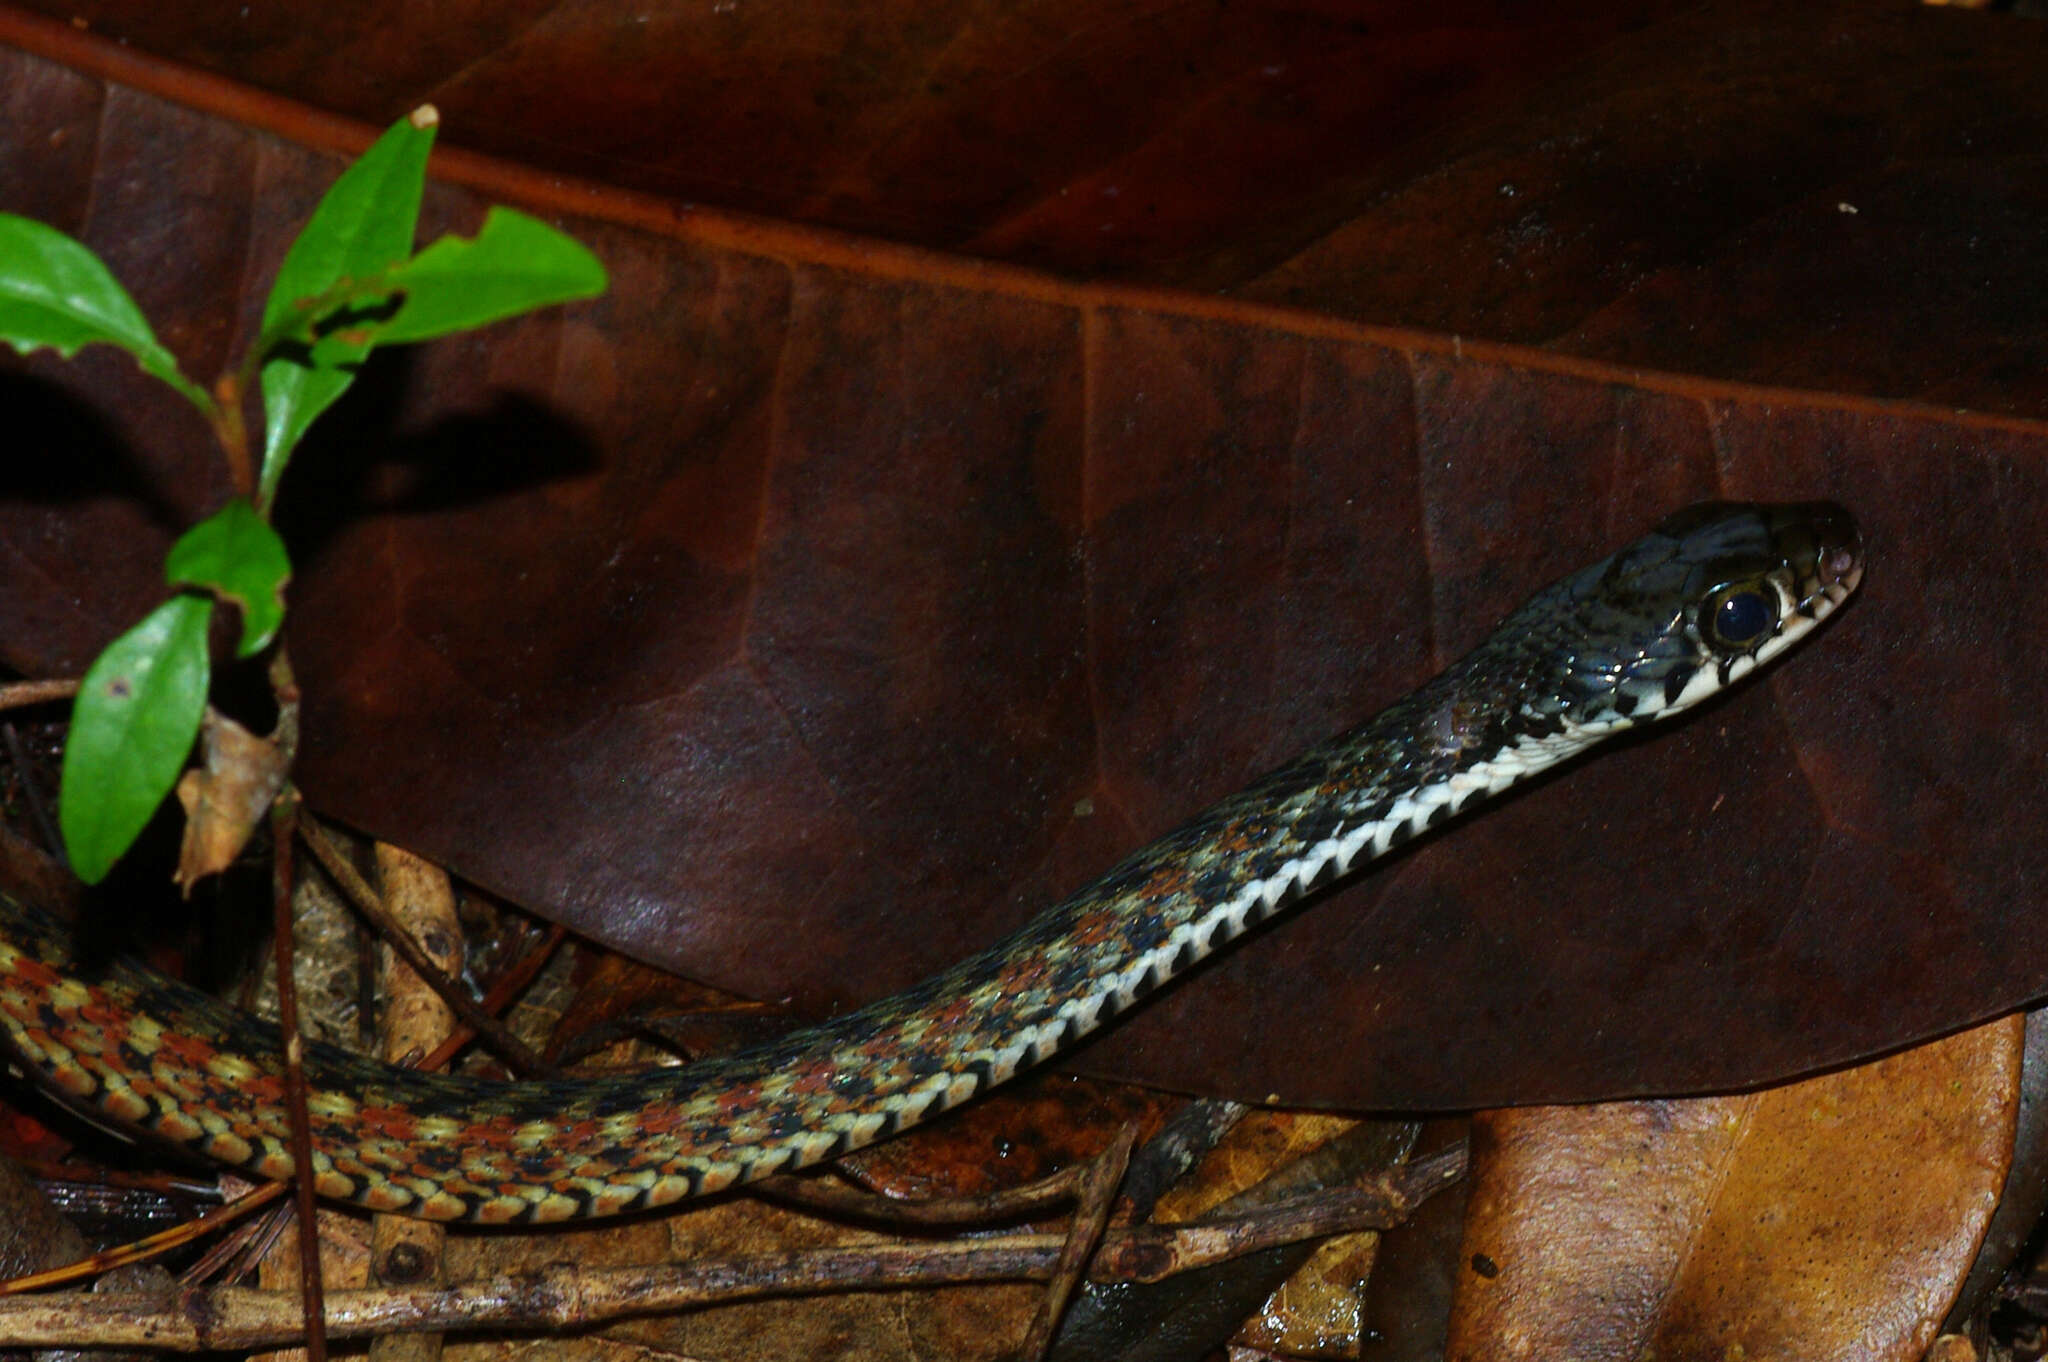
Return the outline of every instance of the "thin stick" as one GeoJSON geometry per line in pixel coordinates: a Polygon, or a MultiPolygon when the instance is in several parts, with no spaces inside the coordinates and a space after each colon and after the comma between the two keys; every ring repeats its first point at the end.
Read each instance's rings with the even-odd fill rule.
{"type": "Polygon", "coordinates": [[[1105,1231],[1136,1140],[1136,1126],[1125,1125],[1105,1151],[1092,1161],[1059,1258],[1021,1349],[1022,1356],[1037,1362],[1045,1357],[1053,1345],[1059,1323],[1105,1231]]]}
{"type": "Polygon", "coordinates": [[[25,707],[75,697],[80,683],[75,679],[49,679],[14,682],[0,685],[0,710],[25,707]]]}
{"type": "Polygon", "coordinates": [[[808,1210],[891,1227],[929,1228],[997,1224],[1026,1218],[1073,1200],[1083,1187],[1091,1165],[1074,1165],[1025,1185],[977,1195],[902,1199],[819,1177],[804,1175],[774,1175],[751,1185],[747,1190],[766,1199],[808,1210]]]}
{"type": "MultiPolygon", "coordinates": [[[[478,1005],[485,1015],[496,1017],[529,985],[568,936],[566,928],[557,923],[550,924],[542,941],[528,951],[492,985],[478,1005]]],[[[477,1037],[477,1032],[465,1025],[459,1025],[417,1066],[426,1070],[439,1070],[449,1065],[457,1053],[477,1037]]]]}
{"type": "MultiPolygon", "coordinates": [[[[799,1251],[669,1265],[599,1270],[565,1266],[486,1278],[435,1290],[348,1289],[329,1293],[326,1326],[331,1337],[359,1337],[400,1330],[577,1330],[610,1320],[758,1298],[944,1283],[1048,1279],[1070,1240],[1060,1234],[1021,1234],[943,1243],[904,1243],[799,1251]]],[[[297,1300],[288,1293],[226,1287],[184,1292],[170,1300],[140,1292],[0,1299],[0,1336],[19,1346],[147,1346],[185,1351],[279,1346],[296,1341],[301,1331],[297,1300]]],[[[1095,1281],[1148,1280],[1290,1241],[1400,1223],[1421,1200],[1463,1172],[1463,1149],[1405,1167],[1366,1186],[1342,1189],[1250,1214],[1176,1226],[1112,1227],[1087,1274],[1095,1281]]]]}
{"type": "Polygon", "coordinates": [[[293,961],[294,925],[292,906],[294,826],[298,803],[296,791],[286,788],[272,807],[273,847],[273,951],[276,963],[280,1030],[282,1034],[289,1135],[293,1164],[301,1173],[294,1181],[299,1224],[301,1300],[308,1362],[326,1362],[324,1293],[319,1258],[317,1209],[314,1200],[308,1087],[302,1066],[303,1038],[298,1025],[293,961]]]}

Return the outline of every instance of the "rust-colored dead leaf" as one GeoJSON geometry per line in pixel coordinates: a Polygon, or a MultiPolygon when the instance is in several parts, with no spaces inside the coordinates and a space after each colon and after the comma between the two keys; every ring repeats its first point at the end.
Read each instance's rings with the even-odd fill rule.
{"type": "Polygon", "coordinates": [[[202,765],[181,775],[175,790],[186,817],[175,880],[187,895],[197,880],[225,869],[239,856],[289,776],[282,754],[273,738],[258,736],[209,706],[202,725],[202,765]]]}
{"type": "Polygon", "coordinates": [[[1519,1362],[1527,1358],[1656,1359],[1667,1362],[1753,1357],[1912,1359],[1923,1354],[1968,1270],[2005,1178],[2017,1099],[2023,1020],[2014,1016],[1866,1065],[1766,1091],[1730,1097],[1504,1111],[1482,1117],[1448,1358],[1461,1362],[1519,1362]]]}
{"type": "Polygon", "coordinates": [[[784,1012],[699,985],[610,951],[578,956],[574,990],[549,1033],[545,1053],[550,1063],[577,1063],[603,1051],[623,1057],[636,1047],[629,1043],[658,1037],[672,1058],[686,1059],[743,1048],[746,1044],[771,1038],[797,1024],[784,1012]]]}

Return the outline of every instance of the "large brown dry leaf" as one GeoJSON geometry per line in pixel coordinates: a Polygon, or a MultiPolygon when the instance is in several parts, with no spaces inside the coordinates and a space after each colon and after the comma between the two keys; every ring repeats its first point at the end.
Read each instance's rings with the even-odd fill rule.
{"type": "Polygon", "coordinates": [[[1970,1266],[2006,1175],[2018,1089],[2023,1020],[2016,1016],[1871,1064],[1761,1093],[1730,1097],[1498,1112],[1482,1118],[1448,1358],[1464,1362],[1534,1358],[1702,1360],[1744,1356],[1911,1360],[1922,1355],[1970,1266]]]}
{"type": "Polygon", "coordinates": [[[1485,0],[1155,5],[1124,0],[892,0],[846,8],[780,0],[728,5],[619,0],[391,5],[312,12],[290,0],[149,5],[127,0],[23,5],[146,50],[371,122],[386,121],[419,102],[436,102],[466,144],[531,164],[687,200],[1062,267],[1128,268],[1228,242],[1263,239],[1310,211],[1328,212],[1329,185],[1366,174],[1424,128],[1507,100],[1616,34],[1687,8],[1680,0],[1605,0],[1542,11],[1485,0]]]}
{"type": "Polygon", "coordinates": [[[2039,415],[2048,412],[2048,348],[2034,303],[2048,290],[2048,256],[2037,248],[2048,129],[2048,23],[1901,0],[1595,0],[1568,6],[1501,5],[1491,0],[1242,0],[1157,6],[1098,0],[897,0],[850,9],[786,0],[721,5],[659,0],[415,4],[312,12],[291,1],[32,0],[52,21],[0,8],[0,37],[83,24],[124,44],[378,123],[433,99],[454,142],[613,185],[1074,273],[1220,290],[1383,323],[1535,344],[1627,364],[2039,415]]]}
{"type": "MultiPolygon", "coordinates": [[[[2020,621],[2040,616],[2041,429],[1621,375],[1239,305],[1078,287],[582,196],[641,225],[572,220],[614,271],[608,299],[373,365],[352,405],[302,453],[285,516],[302,558],[292,638],[308,697],[302,777],[319,806],[646,957],[739,991],[824,1010],[888,991],[976,947],[1203,802],[1416,682],[1532,589],[1697,496],[1841,497],[1866,518],[1874,563],[1861,602],[1790,665],[1661,740],[1621,749],[1393,864],[1177,991],[1084,1056],[1090,1068],[1189,1087],[1367,1107],[1558,1099],[1754,1082],[1955,1026],[2040,992],[2043,924],[2012,893],[2048,870],[2033,824],[2048,708],[2020,621]]],[[[328,156],[19,54],[5,54],[0,199],[81,233],[111,256],[194,372],[211,373],[250,325],[268,268],[336,164],[328,156]]],[[[159,546],[222,494],[196,423],[117,360],[25,365],[6,394],[25,450],[0,513],[0,643],[25,671],[67,671],[156,594],[159,546]]],[[[429,196],[430,230],[474,223],[477,196],[445,185],[429,196]]],[[[455,170],[547,202],[545,182],[462,161],[455,170]]]]}

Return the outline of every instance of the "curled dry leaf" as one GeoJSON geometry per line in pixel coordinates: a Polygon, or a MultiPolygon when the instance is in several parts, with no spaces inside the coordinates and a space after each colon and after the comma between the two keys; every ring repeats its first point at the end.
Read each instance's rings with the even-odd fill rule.
{"type": "Polygon", "coordinates": [[[237,857],[283,786],[287,768],[274,740],[256,735],[209,707],[202,724],[203,767],[185,772],[177,784],[177,795],[187,817],[175,879],[187,894],[198,879],[223,870],[237,857]]]}
{"type": "Polygon", "coordinates": [[[1738,1096],[1503,1111],[1483,1117],[1447,1358],[1468,1362],[1513,1358],[1918,1357],[1927,1348],[1977,1249],[2005,1176],[2018,1091],[2023,1020],[2012,1016],[1885,1059],[1803,1082],[1738,1096]]]}
{"type": "MultiPolygon", "coordinates": [[[[1417,1128],[1406,1123],[1383,1122],[1369,1127],[1333,1115],[1259,1109],[1238,1125],[1201,1167],[1201,1178],[1162,1197],[1161,1219],[1189,1218],[1202,1200],[1214,1207],[1250,1207],[1340,1182],[1347,1176],[1364,1177],[1386,1171],[1412,1154],[1417,1128]],[[1219,1199],[1213,1193],[1228,1189],[1232,1195],[1219,1199]]],[[[1378,1231],[1360,1231],[1299,1247],[1298,1262],[1260,1307],[1248,1315],[1235,1338],[1237,1345],[1287,1355],[1316,1355],[1320,1350],[1357,1349],[1366,1334],[1362,1287],[1373,1269],[1380,1237],[1378,1231]]],[[[1258,1269],[1258,1260],[1248,1259],[1237,1265],[1240,1277],[1258,1269]]],[[[1278,1261],[1282,1254],[1264,1255],[1265,1261],[1278,1261]]]]}

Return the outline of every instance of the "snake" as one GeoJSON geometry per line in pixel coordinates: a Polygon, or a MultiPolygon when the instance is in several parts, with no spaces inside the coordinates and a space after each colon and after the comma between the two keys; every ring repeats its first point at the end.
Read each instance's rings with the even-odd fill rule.
{"type": "MultiPolygon", "coordinates": [[[[1806,636],[1848,598],[1863,576],[1863,547],[1851,514],[1834,503],[1711,503],[1677,511],[1634,542],[1533,596],[1467,655],[1360,725],[1305,752],[1137,851],[995,944],[899,994],[728,1055],[636,1072],[509,1081],[398,1068],[321,1043],[304,1044],[312,1185],[320,1196],[384,1213],[495,1224],[561,1221],[649,1210],[827,1160],[920,1124],[1064,1050],[1265,921],[1464,811],[1626,730],[1681,713],[1734,684],[1806,636]]],[[[268,1180],[294,1176],[282,1052],[275,1026],[125,959],[84,967],[51,915],[0,895],[0,1032],[18,1067],[80,1111],[268,1180]]]]}

